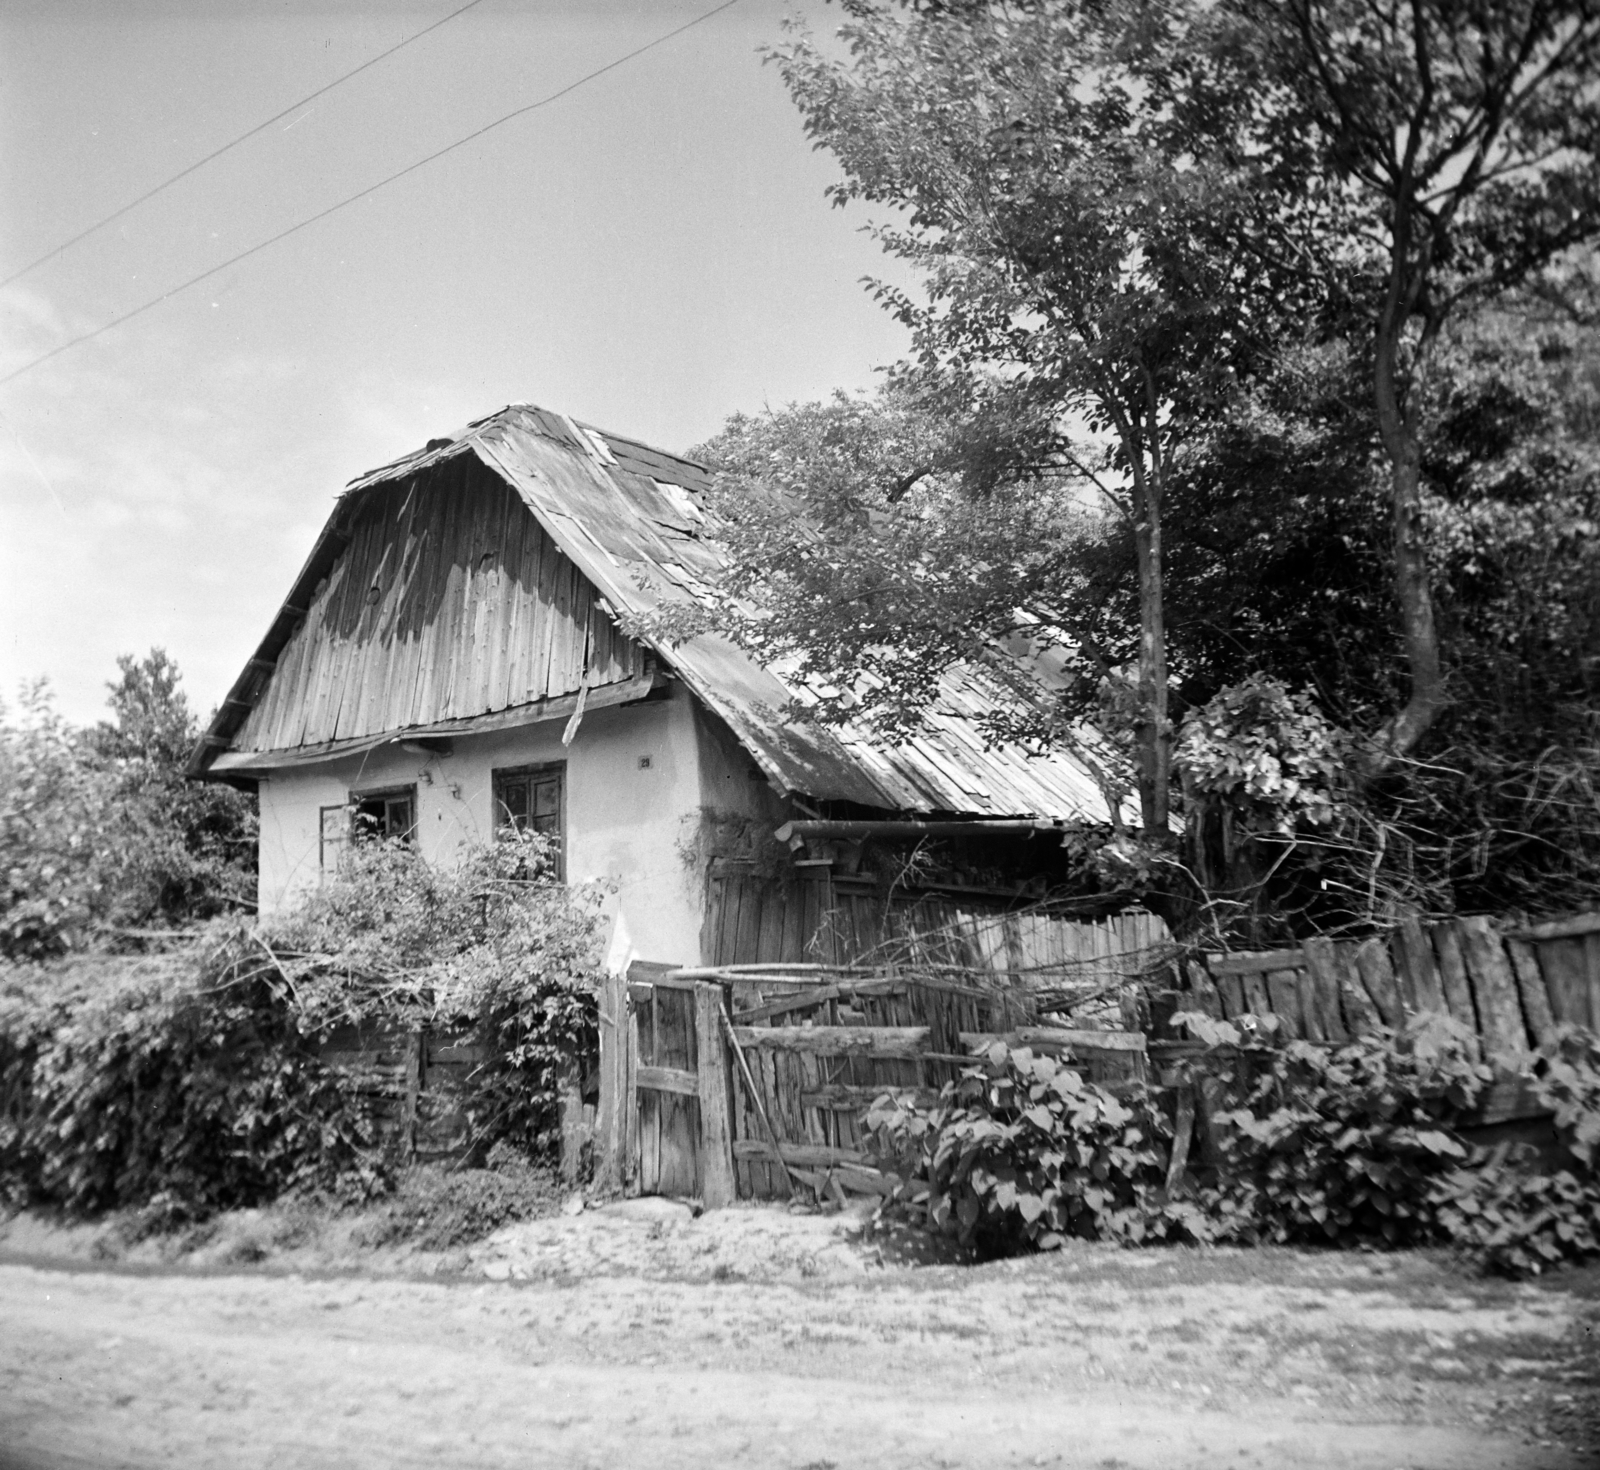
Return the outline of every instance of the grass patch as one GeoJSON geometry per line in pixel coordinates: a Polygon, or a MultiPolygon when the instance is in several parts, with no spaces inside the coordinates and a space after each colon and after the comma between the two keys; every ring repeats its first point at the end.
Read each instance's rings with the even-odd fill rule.
{"type": "Polygon", "coordinates": [[[359,1233],[362,1244],[372,1247],[404,1244],[429,1251],[445,1251],[476,1243],[504,1225],[557,1214],[567,1190],[554,1169],[526,1164],[509,1168],[475,1169],[420,1165],[403,1172],[390,1195],[372,1205],[359,1233]]]}

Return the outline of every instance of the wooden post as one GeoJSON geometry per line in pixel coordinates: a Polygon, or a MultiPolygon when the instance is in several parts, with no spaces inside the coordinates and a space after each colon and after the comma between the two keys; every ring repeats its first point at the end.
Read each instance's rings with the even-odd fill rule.
{"type": "Polygon", "coordinates": [[[700,1124],[699,1157],[701,1200],[706,1209],[720,1208],[732,1203],[736,1196],[727,1072],[721,1026],[722,986],[711,982],[696,982],[694,992],[695,1047],[700,1124]]]}
{"type": "Polygon", "coordinates": [[[401,1144],[403,1161],[408,1164],[414,1159],[416,1151],[417,1127],[425,1045],[424,1032],[420,1029],[406,1036],[405,1091],[403,1104],[401,1144]]]}
{"type": "Polygon", "coordinates": [[[562,1074],[558,1104],[561,1140],[560,1153],[560,1175],[565,1185],[574,1186],[579,1182],[585,1130],[580,1075],[576,1063],[569,1063],[562,1074]]]}
{"type": "Polygon", "coordinates": [[[598,1181],[601,1185],[620,1188],[624,1179],[625,1121],[630,1100],[624,1095],[627,1042],[627,992],[625,975],[609,975],[602,981],[599,1011],[600,1091],[598,1125],[599,1153],[598,1181]]]}

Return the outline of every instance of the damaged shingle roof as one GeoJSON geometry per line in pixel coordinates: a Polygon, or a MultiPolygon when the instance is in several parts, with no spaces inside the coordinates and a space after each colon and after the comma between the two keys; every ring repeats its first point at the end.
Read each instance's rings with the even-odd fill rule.
{"type": "MultiPolygon", "coordinates": [[[[679,644],[656,646],[655,655],[731,728],[772,783],[785,792],[895,811],[1107,821],[1107,802],[1085,768],[1065,753],[1035,756],[1015,745],[991,745],[982,730],[982,715],[1008,696],[1000,680],[982,669],[958,665],[946,673],[922,731],[894,744],[849,729],[829,730],[794,714],[808,698],[726,638],[704,633],[679,644]]],[[[432,466],[469,453],[512,488],[549,538],[600,593],[599,608],[616,615],[647,614],[670,604],[700,601],[722,573],[723,558],[696,501],[710,484],[703,466],[532,405],[518,403],[351,482],[342,502],[412,479],[432,466]]],[[[214,720],[190,767],[198,776],[229,750],[263,692],[319,577],[326,577],[340,550],[326,530],[278,620],[214,720]]],[[[222,767],[245,768],[242,754],[223,757],[222,767]]],[[[502,723],[516,711],[508,708],[494,716],[502,723]]]]}

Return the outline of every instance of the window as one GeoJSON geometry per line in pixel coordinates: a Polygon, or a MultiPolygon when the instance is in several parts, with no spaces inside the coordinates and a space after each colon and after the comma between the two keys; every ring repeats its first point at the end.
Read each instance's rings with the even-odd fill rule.
{"type": "Polygon", "coordinates": [[[414,838],[416,819],[416,790],[414,785],[364,793],[351,793],[346,802],[319,808],[319,864],[324,874],[338,869],[343,852],[351,843],[389,839],[411,842],[414,838]]]}
{"type": "Polygon", "coordinates": [[[564,879],[564,766],[559,763],[495,771],[493,775],[493,796],[496,829],[538,832],[555,838],[556,877],[564,879]]]}
{"type": "Polygon", "coordinates": [[[416,791],[414,785],[367,793],[352,793],[349,806],[351,835],[355,841],[389,840],[412,841],[415,833],[416,791]]]}

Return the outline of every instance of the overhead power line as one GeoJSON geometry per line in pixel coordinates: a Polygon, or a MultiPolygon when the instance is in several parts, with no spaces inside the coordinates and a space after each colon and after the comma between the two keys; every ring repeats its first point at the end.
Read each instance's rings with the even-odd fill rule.
{"type": "Polygon", "coordinates": [[[0,280],[0,288],[8,286],[101,229],[114,222],[211,162],[219,158],[300,108],[310,103],[478,5],[483,0],[469,0],[466,4],[295,102],[278,113],[229,141],[55,247],[12,274],[0,280]]]}
{"type": "Polygon", "coordinates": [[[689,21],[602,66],[546,96],[514,110],[264,240],[105,323],[64,342],[0,378],[1,387],[76,346],[88,342],[243,261],[476,140],[511,121],[554,103],[587,83],[660,46],[741,2],[737,0],[725,0],[689,21]]]}

